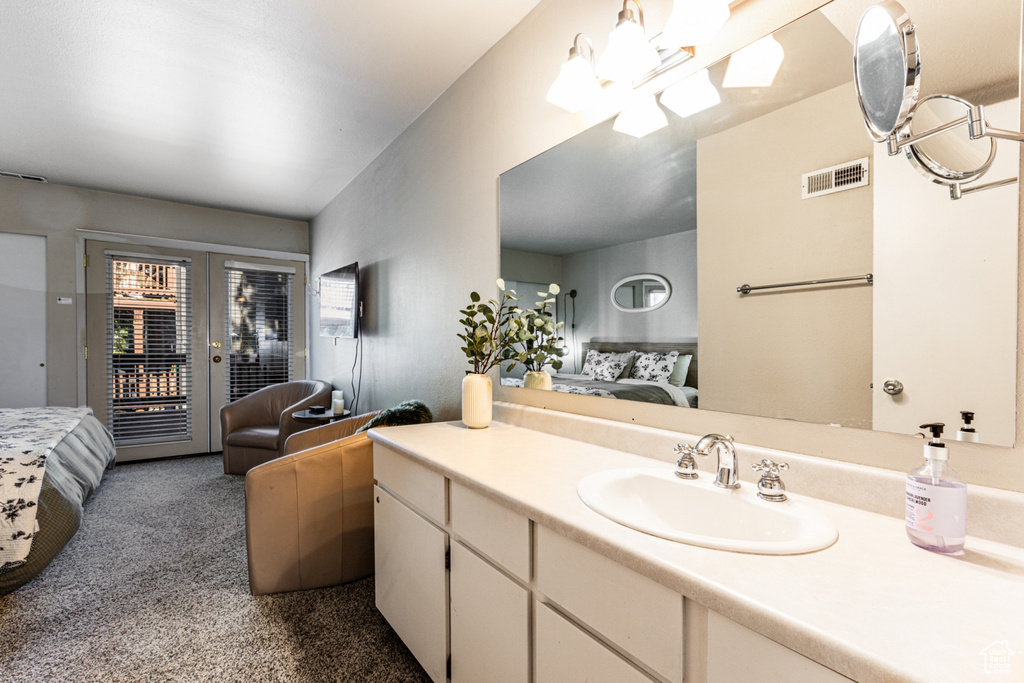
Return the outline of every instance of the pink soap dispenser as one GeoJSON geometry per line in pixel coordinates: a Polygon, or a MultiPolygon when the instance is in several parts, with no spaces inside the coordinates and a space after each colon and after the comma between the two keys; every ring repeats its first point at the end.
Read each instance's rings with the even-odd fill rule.
{"type": "Polygon", "coordinates": [[[906,532],[912,543],[927,550],[949,554],[960,552],[964,546],[966,534],[966,482],[948,464],[948,449],[940,440],[944,423],[931,423],[920,426],[932,433],[932,440],[924,446],[925,464],[908,472],[906,483],[906,532]]]}

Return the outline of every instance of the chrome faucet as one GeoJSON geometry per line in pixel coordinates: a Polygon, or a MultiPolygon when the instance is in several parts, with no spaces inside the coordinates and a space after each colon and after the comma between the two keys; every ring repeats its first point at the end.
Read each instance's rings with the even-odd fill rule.
{"type": "Polygon", "coordinates": [[[712,449],[716,449],[718,453],[717,474],[714,484],[719,487],[731,489],[740,487],[737,470],[737,458],[732,436],[711,433],[701,438],[694,448],[694,453],[703,456],[710,455],[712,449]]]}

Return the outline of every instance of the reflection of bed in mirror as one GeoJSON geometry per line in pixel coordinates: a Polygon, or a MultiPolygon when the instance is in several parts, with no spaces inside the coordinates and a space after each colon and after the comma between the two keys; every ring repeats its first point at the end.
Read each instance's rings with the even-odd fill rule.
{"type": "MultiPolygon", "coordinates": [[[[580,358],[585,361],[580,375],[567,370],[568,366],[552,376],[552,391],[685,407],[696,408],[698,399],[697,370],[697,342],[626,342],[592,341],[582,343],[580,358]],[[620,376],[615,379],[596,379],[586,364],[591,351],[600,354],[623,354],[634,353],[634,358],[624,367],[620,376]],[[662,381],[645,380],[637,360],[641,354],[658,354],[669,355],[676,351],[676,356],[662,381]],[[630,377],[631,371],[638,376],[630,377]]],[[[504,386],[523,387],[523,379],[513,377],[503,377],[501,381],[504,386]]]]}

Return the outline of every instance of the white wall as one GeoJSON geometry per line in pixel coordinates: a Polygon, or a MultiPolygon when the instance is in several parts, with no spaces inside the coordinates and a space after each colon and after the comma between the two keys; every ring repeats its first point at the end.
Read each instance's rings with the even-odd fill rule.
{"type": "Polygon", "coordinates": [[[867,186],[807,199],[801,198],[801,174],[871,156],[873,142],[865,133],[852,81],[698,141],[698,248],[700,255],[700,404],[701,408],[859,428],[871,428],[872,290],[865,284],[768,290],[742,295],[735,290],[743,284],[762,285],[863,275],[872,272],[872,186],[867,186]]]}
{"type": "Polygon", "coordinates": [[[241,213],[50,184],[0,178],[0,231],[45,236],[47,268],[47,366],[48,404],[53,405],[77,405],[79,400],[78,367],[84,364],[79,314],[85,296],[77,290],[76,277],[81,265],[76,253],[78,246],[77,230],[84,229],[140,236],[166,238],[304,254],[308,252],[308,223],[241,213]],[[76,305],[57,305],[57,297],[72,297],[76,305]]]}
{"type": "MultiPolygon", "coordinates": [[[[313,221],[311,235],[312,275],[358,259],[364,269],[367,307],[362,408],[382,407],[410,397],[427,401],[440,419],[458,419],[460,382],[468,365],[457,344],[458,310],[467,303],[470,290],[493,292],[498,269],[498,174],[563,141],[603,117],[602,111],[569,116],[544,100],[576,32],[591,34],[599,54],[604,48],[615,9],[586,0],[545,0],[448,90],[313,221]]],[[[920,441],[912,437],[700,410],[692,411],[581,396],[561,396],[495,387],[496,398],[693,433],[728,432],[741,442],[909,471],[920,459],[920,441]]],[[[750,0],[734,7],[733,16],[715,44],[699,50],[696,58],[674,75],[682,76],[700,69],[822,4],[817,0],[750,0]]],[[[1024,490],[1024,449],[966,445],[958,469],[973,482],[1024,490]]],[[[342,386],[348,381],[352,342],[316,340],[312,348],[313,375],[342,386]]],[[[648,23],[656,31],[663,25],[667,2],[645,2],[648,23]]]]}
{"type": "MultiPolygon", "coordinates": [[[[960,410],[975,412],[975,426],[984,443],[1010,445],[1014,443],[1016,370],[1015,317],[1017,313],[1017,225],[1019,193],[1016,185],[982,191],[951,202],[947,188],[928,181],[901,154],[890,158],[880,144],[874,155],[875,268],[874,313],[873,383],[879,388],[886,379],[898,379],[906,388],[896,397],[878,391],[873,394],[874,425],[880,430],[913,433],[924,423],[944,422],[950,439],[961,423],[960,410]]],[[[1018,143],[999,141],[993,166],[978,184],[1016,176],[1018,143]]],[[[1017,129],[1020,107],[1016,99],[985,107],[986,118],[993,127],[1017,129]]]]}

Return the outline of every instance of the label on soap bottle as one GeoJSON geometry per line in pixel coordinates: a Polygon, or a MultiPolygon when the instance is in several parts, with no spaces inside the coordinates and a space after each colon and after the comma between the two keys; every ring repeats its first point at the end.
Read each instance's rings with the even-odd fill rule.
{"type": "Polygon", "coordinates": [[[920,532],[948,538],[963,538],[966,534],[966,487],[959,485],[936,486],[908,478],[906,484],[906,526],[920,532]]]}

